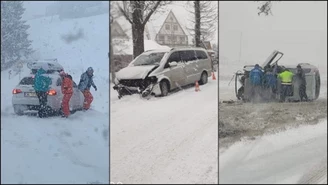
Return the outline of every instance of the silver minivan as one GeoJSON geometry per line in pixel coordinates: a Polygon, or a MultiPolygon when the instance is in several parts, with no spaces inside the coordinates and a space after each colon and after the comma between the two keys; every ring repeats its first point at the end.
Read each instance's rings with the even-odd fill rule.
{"type": "Polygon", "coordinates": [[[146,51],[137,57],[126,67],[117,72],[116,75],[114,90],[117,90],[120,98],[125,95],[128,95],[138,93],[142,94],[142,97],[148,97],[149,95],[162,96],[167,96],[169,92],[177,88],[198,82],[201,85],[206,84],[212,71],[212,60],[205,49],[196,47],[192,47],[188,48],[177,48],[146,51]]]}

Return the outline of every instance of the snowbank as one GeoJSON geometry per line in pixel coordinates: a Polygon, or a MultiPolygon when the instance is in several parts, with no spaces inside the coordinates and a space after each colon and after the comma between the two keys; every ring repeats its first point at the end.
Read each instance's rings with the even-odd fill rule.
{"type": "Polygon", "coordinates": [[[235,144],[225,151],[220,153],[219,180],[220,183],[279,183],[297,183],[298,181],[308,169],[320,162],[323,157],[327,156],[327,120],[323,120],[322,122],[316,125],[309,126],[305,126],[272,135],[263,136],[252,141],[246,140],[235,144]]]}

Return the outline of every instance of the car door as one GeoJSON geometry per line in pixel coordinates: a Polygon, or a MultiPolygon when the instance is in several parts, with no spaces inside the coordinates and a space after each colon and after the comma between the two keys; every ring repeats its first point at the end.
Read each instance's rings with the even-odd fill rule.
{"type": "Polygon", "coordinates": [[[186,65],[185,70],[187,81],[188,84],[194,83],[200,79],[199,75],[201,66],[199,66],[199,62],[195,51],[193,50],[187,50],[181,52],[181,55],[185,64],[186,65]]]}
{"type": "Polygon", "coordinates": [[[167,61],[167,63],[164,70],[164,75],[168,77],[171,81],[171,87],[174,88],[184,86],[186,83],[186,78],[185,69],[185,64],[181,59],[181,57],[179,51],[174,51],[169,57],[167,61]],[[173,62],[175,62],[178,64],[175,66],[171,66],[169,65],[173,62]]]}

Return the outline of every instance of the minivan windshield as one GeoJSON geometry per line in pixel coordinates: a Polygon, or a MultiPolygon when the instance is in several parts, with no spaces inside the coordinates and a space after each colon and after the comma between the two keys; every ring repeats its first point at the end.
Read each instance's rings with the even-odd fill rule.
{"type": "Polygon", "coordinates": [[[165,52],[157,52],[159,53],[142,54],[138,57],[136,59],[132,64],[134,66],[151,65],[159,65],[161,60],[165,54],[165,52]]]}

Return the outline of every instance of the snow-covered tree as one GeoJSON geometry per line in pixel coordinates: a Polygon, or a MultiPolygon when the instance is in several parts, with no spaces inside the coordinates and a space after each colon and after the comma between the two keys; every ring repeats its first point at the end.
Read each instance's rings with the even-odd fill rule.
{"type": "Polygon", "coordinates": [[[33,52],[31,45],[32,41],[28,39],[28,35],[27,31],[30,26],[26,24],[26,21],[22,20],[22,16],[25,10],[23,6],[23,1],[1,1],[1,66],[5,65],[8,66],[8,63],[17,61],[18,60],[23,59],[23,57],[28,58],[33,52]]]}
{"type": "Polygon", "coordinates": [[[187,28],[194,37],[195,43],[196,46],[200,46],[200,44],[201,40],[206,41],[212,40],[218,28],[218,2],[206,1],[196,1],[187,3],[188,10],[191,15],[189,20],[192,24],[193,26],[187,28]]]}
{"type": "Polygon", "coordinates": [[[119,5],[119,9],[126,19],[131,23],[132,27],[133,50],[133,56],[134,58],[144,52],[144,31],[146,23],[147,23],[152,15],[159,9],[172,2],[170,1],[123,1],[122,5],[119,5]]]}

